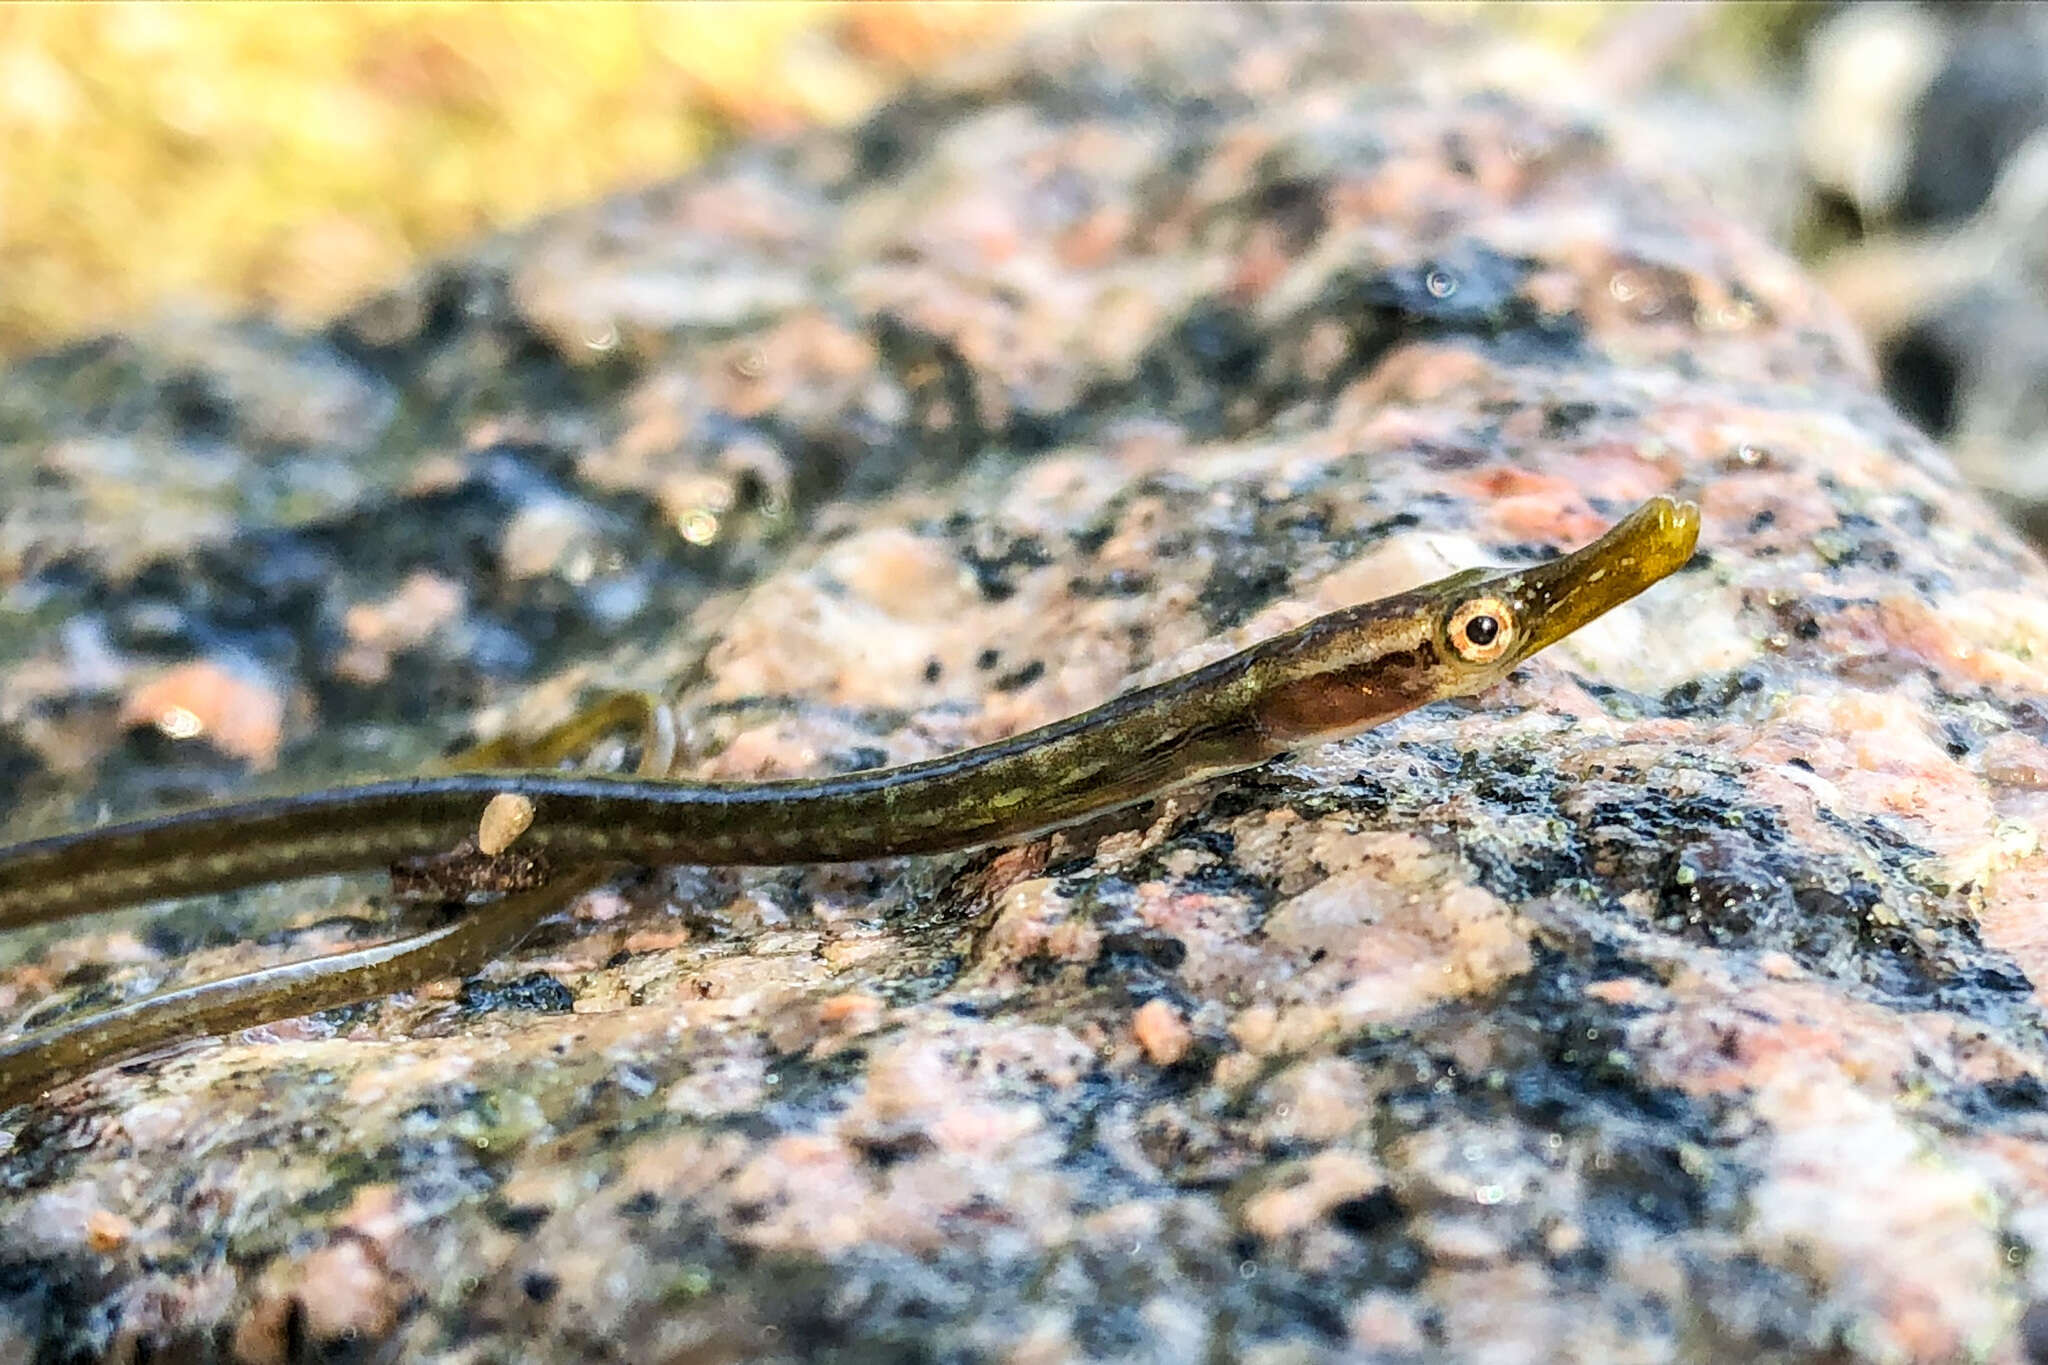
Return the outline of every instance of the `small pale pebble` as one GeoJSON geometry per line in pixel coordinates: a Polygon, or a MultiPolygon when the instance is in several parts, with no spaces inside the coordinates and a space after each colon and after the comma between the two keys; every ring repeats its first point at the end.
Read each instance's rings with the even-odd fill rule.
{"type": "Polygon", "coordinates": [[[295,1357],[291,1342],[301,1336],[316,1343],[380,1341],[389,1333],[404,1297],[403,1286],[384,1270],[374,1252],[360,1240],[351,1238],[317,1249],[298,1262],[277,1267],[234,1331],[231,1357],[251,1365],[280,1365],[295,1357]]]}
{"type": "Polygon", "coordinates": [[[1546,1253],[1555,1257],[1569,1256],[1582,1248],[1587,1240],[1584,1228],[1575,1222],[1561,1221],[1549,1228],[1543,1235],[1543,1243],[1546,1253]]]}
{"type": "Polygon", "coordinates": [[[1506,1245],[1498,1234],[1477,1220],[1450,1216],[1435,1216],[1418,1221],[1418,1238],[1432,1260],[1443,1266],[1472,1268],[1499,1261],[1506,1253],[1506,1245]]]}
{"type": "Polygon", "coordinates": [[[886,956],[896,945],[893,939],[878,936],[837,938],[823,944],[818,951],[823,964],[838,972],[866,961],[886,956]]]}
{"type": "Polygon", "coordinates": [[[950,1107],[937,1114],[925,1128],[925,1134],[939,1152],[960,1156],[992,1157],[1012,1143],[1038,1129],[1043,1123],[1042,1115],[1034,1107],[1014,1105],[965,1104],[950,1107]]]}
{"type": "Polygon", "coordinates": [[[1164,1000],[1154,999],[1139,1008],[1133,1015],[1131,1031],[1150,1062],[1159,1066],[1172,1066],[1187,1054],[1192,1041],[1192,1034],[1180,1012],[1164,1000]]]}
{"type": "Polygon", "coordinates": [[[456,456],[443,453],[424,457],[415,466],[403,486],[408,496],[418,496],[446,490],[460,485],[469,474],[469,466],[456,456]]]}
{"type": "Polygon", "coordinates": [[[1267,1243],[1303,1233],[1319,1225],[1336,1205],[1371,1194],[1384,1183],[1379,1171],[1368,1159],[1344,1150],[1325,1150],[1302,1164],[1296,1180],[1266,1189],[1246,1200],[1240,1215],[1245,1227],[1267,1243]]]}
{"type": "Polygon", "coordinates": [[[1999,785],[2027,790],[2048,790],[2048,747],[2018,732],[2007,731],[1987,740],[1976,760],[1985,778],[1999,785]]]}
{"type": "Polygon", "coordinates": [[[883,1007],[881,999],[864,992],[848,992],[826,998],[818,1005],[818,1020],[821,1025],[846,1031],[857,1031],[872,1027],[879,1018],[883,1007]]]}
{"type": "Polygon", "coordinates": [[[191,1122],[191,1104],[181,1097],[167,1099],[140,1101],[127,1106],[119,1117],[119,1130],[128,1140],[143,1148],[167,1144],[191,1122]]]}
{"type": "Polygon", "coordinates": [[[1790,955],[1780,950],[1768,950],[1758,956],[1757,965],[1764,974],[1774,980],[1796,980],[1804,977],[1808,974],[1790,955]]]}
{"type": "Polygon", "coordinates": [[[365,1243],[355,1239],[338,1241],[310,1254],[304,1262],[303,1283],[299,1291],[306,1326],[319,1340],[353,1338],[376,1341],[389,1331],[404,1294],[365,1243]]]}
{"type": "Polygon", "coordinates": [[[1043,939],[1044,956],[1058,962],[1083,963],[1095,960],[1100,953],[1101,933],[1094,925],[1076,921],[1066,920],[1052,925],[1045,933],[1043,939]]]}
{"type": "Polygon", "coordinates": [[[1426,1341],[1411,1303],[1388,1291],[1374,1291],[1361,1298],[1349,1317],[1349,1331],[1352,1345],[1363,1350],[1406,1351],[1422,1351],[1426,1341]]]}
{"type": "Polygon", "coordinates": [[[363,1238],[381,1251],[395,1244],[407,1228],[403,1196],[399,1186],[386,1182],[378,1182],[359,1187],[341,1216],[339,1226],[363,1238]]]}
{"type": "Polygon", "coordinates": [[[135,1229],[131,1220],[116,1212],[103,1208],[91,1210],[85,1221],[86,1244],[95,1252],[106,1254],[119,1250],[132,1239],[135,1229]]]}
{"type": "Polygon", "coordinates": [[[687,944],[691,938],[687,928],[672,928],[664,927],[639,930],[627,935],[621,942],[622,950],[635,956],[677,949],[687,944]]]}
{"type": "Polygon", "coordinates": [[[1270,1047],[1278,1031],[1279,1020],[1278,1013],[1271,1005],[1252,1005],[1243,1010],[1230,1025],[1230,1032],[1248,1052],[1261,1053],[1270,1047]]]}
{"type": "Polygon", "coordinates": [[[487,856],[495,856],[507,850],[532,824],[536,808],[531,799],[518,793],[501,792],[491,798],[483,811],[478,830],[478,850],[487,856]]]}
{"type": "Polygon", "coordinates": [[[344,616],[343,630],[351,642],[390,652],[421,646],[455,620],[464,608],[465,592],[458,582],[423,570],[410,575],[393,595],[376,603],[360,603],[350,607],[344,616]]]}
{"type": "MultiPolygon", "coordinates": [[[[580,898],[575,910],[575,917],[579,920],[592,923],[607,923],[623,916],[632,909],[632,904],[627,898],[610,889],[599,889],[580,898]]],[[[688,941],[688,930],[677,930],[681,937],[674,942],[688,941]]],[[[651,937],[657,937],[666,931],[650,930],[645,932],[651,937]]],[[[644,951],[633,946],[630,937],[625,946],[631,951],[644,951]]]]}
{"type": "Polygon", "coordinates": [[[1001,1358],[1005,1365],[1062,1365],[1077,1358],[1075,1343],[1064,1325],[1054,1319],[1035,1323],[1012,1342],[1001,1358]]]}
{"type": "Polygon", "coordinates": [[[1647,991],[1643,982],[1629,978],[1613,978],[1589,983],[1584,990],[1588,997],[1604,1004],[1619,1006],[1639,1004],[1647,997],[1647,991]]]}

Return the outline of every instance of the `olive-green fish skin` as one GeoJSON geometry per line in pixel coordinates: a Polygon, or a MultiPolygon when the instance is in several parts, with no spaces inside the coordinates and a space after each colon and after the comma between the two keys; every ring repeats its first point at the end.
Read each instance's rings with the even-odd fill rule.
{"type": "Polygon", "coordinates": [[[1526,626],[1513,658],[1514,664],[1561,639],[1685,566],[1695,553],[1701,518],[1696,505],[1660,496],[1642,505],[1594,542],[1577,551],[1510,575],[1494,590],[1513,604],[1526,626]]]}

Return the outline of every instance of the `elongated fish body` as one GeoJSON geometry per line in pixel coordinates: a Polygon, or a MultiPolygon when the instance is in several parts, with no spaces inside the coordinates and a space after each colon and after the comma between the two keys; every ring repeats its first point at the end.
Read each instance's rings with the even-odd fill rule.
{"type": "Polygon", "coordinates": [[[1659,496],[1639,508],[1589,546],[1543,564],[1509,572],[1466,571],[1402,594],[1339,610],[1191,672],[993,744],[907,765],[816,779],[714,783],[524,771],[462,773],[382,781],[247,801],[79,831],[0,849],[0,928],[311,875],[383,867],[444,854],[473,839],[489,802],[517,797],[531,822],[517,838],[518,853],[557,871],[556,884],[471,911],[469,921],[403,940],[152,997],[0,1046],[0,1103],[179,1034],[238,1026],[388,992],[477,964],[515,944],[532,920],[595,879],[589,870],[622,863],[741,865],[839,862],[966,849],[1022,839],[1379,724],[1431,701],[1483,691],[1525,659],[1677,570],[1694,554],[1699,518],[1694,506],[1659,496]]]}

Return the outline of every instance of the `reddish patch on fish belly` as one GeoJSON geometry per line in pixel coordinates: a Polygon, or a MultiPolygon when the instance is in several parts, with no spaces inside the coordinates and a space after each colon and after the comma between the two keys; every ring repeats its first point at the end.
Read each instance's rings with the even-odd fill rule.
{"type": "Polygon", "coordinates": [[[1280,687],[1263,701],[1257,714],[1262,730],[1279,742],[1289,742],[1321,737],[1334,738],[1380,723],[1412,708],[1422,698],[1411,698],[1401,690],[1347,683],[1341,673],[1303,680],[1280,687]]]}

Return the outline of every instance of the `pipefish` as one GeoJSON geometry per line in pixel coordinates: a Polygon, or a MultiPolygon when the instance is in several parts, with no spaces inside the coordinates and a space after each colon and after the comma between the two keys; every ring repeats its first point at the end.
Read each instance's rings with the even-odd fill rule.
{"type": "Polygon", "coordinates": [[[1466,570],[1408,592],[1338,610],[1210,664],[1012,738],[929,760],[823,778],[717,783],[535,771],[460,772],[373,782],[238,802],[77,831],[0,849],[0,929],[282,880],[433,860],[474,841],[485,806],[511,799],[532,822],[516,839],[518,857],[543,880],[413,936],[166,991],[0,1043],[0,1108],[165,1042],[292,1017],[470,972],[515,946],[536,923],[622,864],[766,865],[843,862],[964,850],[1020,840],[1369,728],[1432,701],[1480,692],[1529,657],[1679,569],[1694,552],[1700,520],[1694,505],[1657,496],[1578,551],[1517,571],[1466,570]]]}

